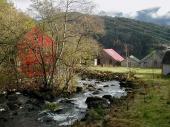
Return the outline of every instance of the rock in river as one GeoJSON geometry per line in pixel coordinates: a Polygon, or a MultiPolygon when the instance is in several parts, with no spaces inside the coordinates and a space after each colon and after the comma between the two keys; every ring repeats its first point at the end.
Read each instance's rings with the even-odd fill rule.
{"type": "Polygon", "coordinates": [[[102,86],[105,87],[109,87],[109,85],[104,85],[106,86],[102,86]]]}
{"type": "Polygon", "coordinates": [[[89,97],[87,98],[85,103],[87,104],[88,108],[95,108],[99,107],[104,108],[108,108],[109,107],[109,103],[107,99],[99,97],[89,97]]]}
{"type": "Polygon", "coordinates": [[[95,91],[91,94],[95,95],[100,94],[100,91],[98,90],[96,91],[95,91]]]}
{"type": "Polygon", "coordinates": [[[78,86],[76,89],[76,92],[79,93],[83,91],[83,87],[78,86]]]}
{"type": "Polygon", "coordinates": [[[113,101],[113,97],[110,95],[104,95],[103,98],[104,98],[111,102],[113,101]]]}

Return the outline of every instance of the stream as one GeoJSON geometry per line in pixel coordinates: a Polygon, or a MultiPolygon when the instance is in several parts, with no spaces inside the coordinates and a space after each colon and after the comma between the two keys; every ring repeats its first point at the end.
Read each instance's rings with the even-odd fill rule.
{"type": "Polygon", "coordinates": [[[43,122],[46,117],[50,118],[54,120],[58,126],[65,126],[72,125],[75,121],[80,120],[85,116],[87,108],[87,106],[85,102],[88,97],[96,96],[98,97],[102,97],[105,95],[110,95],[114,97],[120,98],[121,96],[125,96],[126,94],[125,88],[120,88],[119,82],[117,81],[113,81],[101,82],[94,80],[89,80],[91,81],[85,80],[81,80],[79,81],[79,85],[82,89],[83,87],[83,91],[73,95],[68,98],[60,98],[56,99],[55,103],[58,103],[61,107],[61,108],[57,113],[53,113],[49,111],[42,111],[39,113],[39,117],[38,120],[42,122],[43,122]]]}

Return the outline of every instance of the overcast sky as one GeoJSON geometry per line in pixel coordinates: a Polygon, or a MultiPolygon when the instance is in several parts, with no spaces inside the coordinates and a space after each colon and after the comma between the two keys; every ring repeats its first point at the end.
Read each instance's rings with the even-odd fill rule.
{"type": "MultiPolygon", "coordinates": [[[[160,7],[160,9],[157,13],[159,14],[157,15],[163,15],[168,12],[170,12],[170,0],[94,0],[94,1],[97,5],[97,9],[98,11],[102,10],[108,12],[121,12],[131,14],[135,13],[137,11],[147,9],[149,8],[160,7]]],[[[31,2],[29,1],[31,0],[12,0],[15,4],[16,7],[21,9],[26,10],[29,6],[31,2]]]]}

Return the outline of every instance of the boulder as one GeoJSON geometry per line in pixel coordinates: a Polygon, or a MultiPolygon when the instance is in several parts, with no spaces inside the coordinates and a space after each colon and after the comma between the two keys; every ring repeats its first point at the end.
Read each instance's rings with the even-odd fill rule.
{"type": "Polygon", "coordinates": [[[115,75],[114,79],[118,81],[120,80],[120,77],[117,75],[115,75]]]}
{"type": "Polygon", "coordinates": [[[104,85],[106,86],[102,86],[105,87],[109,87],[109,85],[104,85]]]}
{"type": "Polygon", "coordinates": [[[103,91],[103,89],[101,88],[96,89],[99,91],[103,91]]]}
{"type": "Polygon", "coordinates": [[[10,110],[15,110],[19,109],[20,106],[16,103],[12,102],[7,102],[7,106],[8,106],[10,110]]]}
{"type": "Polygon", "coordinates": [[[104,98],[111,102],[113,101],[113,97],[110,95],[105,95],[101,98],[104,98]]]}
{"type": "Polygon", "coordinates": [[[54,109],[54,111],[53,112],[58,114],[62,113],[64,109],[61,107],[59,108],[54,109]]]}
{"type": "Polygon", "coordinates": [[[101,83],[101,81],[97,81],[94,83],[101,83]]]}
{"type": "Polygon", "coordinates": [[[85,102],[90,110],[90,108],[95,108],[99,107],[104,108],[108,108],[109,107],[109,103],[107,99],[99,97],[88,97],[85,102]]]}
{"type": "Polygon", "coordinates": [[[6,99],[6,95],[2,94],[0,94],[0,104],[4,103],[6,99]]]}
{"type": "Polygon", "coordinates": [[[9,109],[7,105],[5,104],[1,104],[0,107],[0,112],[4,112],[9,111],[9,109]]]}
{"type": "Polygon", "coordinates": [[[83,91],[83,87],[78,86],[76,89],[77,94],[78,93],[83,91]]]}
{"type": "Polygon", "coordinates": [[[123,102],[123,98],[121,97],[122,98],[118,98],[112,97],[112,99],[111,103],[114,105],[119,105],[123,102]]]}
{"type": "Polygon", "coordinates": [[[96,89],[92,87],[87,88],[88,91],[95,91],[96,89]]]}
{"type": "Polygon", "coordinates": [[[53,122],[55,120],[51,117],[46,116],[46,117],[43,118],[43,122],[48,123],[53,122]]]}
{"type": "Polygon", "coordinates": [[[88,85],[87,90],[91,91],[95,91],[96,89],[93,85],[89,84],[91,85],[88,85]]]}
{"type": "Polygon", "coordinates": [[[127,82],[126,80],[127,87],[132,88],[134,87],[133,81],[128,80],[127,82]]]}
{"type": "Polygon", "coordinates": [[[58,102],[61,103],[62,103],[74,105],[74,100],[68,99],[66,98],[58,102]]]}
{"type": "Polygon", "coordinates": [[[16,94],[11,94],[13,95],[8,95],[7,99],[9,100],[7,101],[17,101],[18,98],[16,94]]]}
{"type": "Polygon", "coordinates": [[[31,104],[26,104],[25,106],[28,112],[31,112],[36,110],[38,108],[33,105],[31,104]]]}
{"type": "Polygon", "coordinates": [[[121,87],[126,87],[127,85],[125,81],[122,81],[119,83],[121,87]]]}
{"type": "Polygon", "coordinates": [[[120,86],[123,87],[133,88],[134,87],[133,82],[134,81],[130,81],[129,80],[125,81],[121,81],[120,83],[120,86]]]}
{"type": "Polygon", "coordinates": [[[32,105],[38,107],[40,107],[42,103],[42,102],[36,99],[32,98],[30,98],[30,99],[26,101],[26,104],[32,105]]]}
{"type": "Polygon", "coordinates": [[[89,84],[88,87],[90,87],[94,88],[95,87],[91,84],[89,84]]]}
{"type": "Polygon", "coordinates": [[[95,95],[100,94],[100,91],[96,90],[98,91],[95,91],[91,94],[95,95]]]}

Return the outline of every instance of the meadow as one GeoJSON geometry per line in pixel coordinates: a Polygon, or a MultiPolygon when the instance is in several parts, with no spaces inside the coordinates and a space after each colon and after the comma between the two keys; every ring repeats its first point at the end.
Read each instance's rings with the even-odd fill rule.
{"type": "Polygon", "coordinates": [[[134,81],[139,87],[135,92],[135,96],[134,100],[129,103],[129,108],[127,111],[123,105],[120,109],[119,115],[118,116],[115,112],[115,107],[112,108],[110,113],[109,114],[110,120],[109,124],[106,125],[109,127],[116,127],[114,126],[127,127],[137,126],[146,127],[170,127],[170,78],[168,77],[162,76],[161,71],[161,69],[149,68],[135,68],[115,67],[90,67],[91,70],[108,71],[110,71],[114,73],[124,73],[133,72],[135,77],[134,81]]]}

